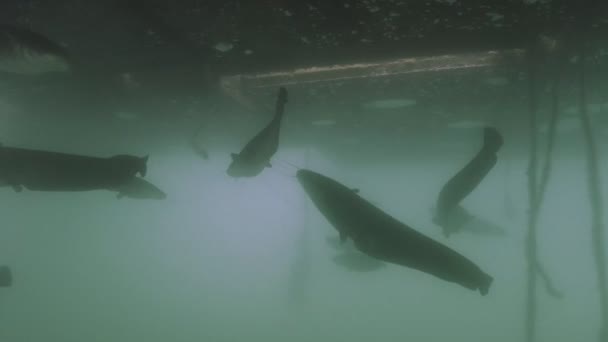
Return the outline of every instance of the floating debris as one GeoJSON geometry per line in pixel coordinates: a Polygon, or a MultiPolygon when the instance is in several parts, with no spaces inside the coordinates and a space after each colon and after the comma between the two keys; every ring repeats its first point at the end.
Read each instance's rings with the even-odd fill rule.
{"type": "Polygon", "coordinates": [[[504,15],[499,13],[493,12],[489,12],[485,14],[493,21],[498,21],[504,19],[504,15]]]}
{"type": "Polygon", "coordinates": [[[0,266],[0,287],[11,287],[13,282],[12,272],[11,271],[10,267],[6,266],[0,266]]]}
{"type": "Polygon", "coordinates": [[[346,145],[357,145],[361,143],[361,139],[357,138],[345,138],[341,140],[342,143],[346,145]]]}
{"type": "MultiPolygon", "coordinates": [[[[556,131],[559,133],[568,133],[578,131],[581,129],[579,118],[564,118],[559,120],[557,124],[556,131]]],[[[543,134],[548,134],[548,124],[540,124],[539,132],[543,134]]]]}
{"type": "Polygon", "coordinates": [[[127,72],[120,74],[121,81],[124,87],[129,90],[133,90],[137,89],[141,87],[141,83],[138,82],[133,74],[128,72],[127,72]]]}
{"type": "Polygon", "coordinates": [[[485,122],[479,121],[469,120],[466,120],[462,121],[455,122],[448,124],[449,129],[450,128],[459,129],[470,129],[483,127],[487,125],[485,122]]]}
{"type": "Polygon", "coordinates": [[[234,45],[232,43],[228,42],[221,42],[217,44],[213,47],[218,51],[223,52],[227,52],[233,49],[234,45]]]}
{"type": "Polygon", "coordinates": [[[495,86],[505,86],[509,84],[510,83],[508,79],[509,78],[497,76],[499,77],[491,77],[484,80],[484,83],[488,85],[495,86]]]}
{"type": "Polygon", "coordinates": [[[369,102],[363,105],[365,108],[374,109],[394,109],[399,108],[410,107],[416,105],[417,101],[413,99],[387,99],[383,100],[378,100],[369,102]]]}
{"type": "Polygon", "coordinates": [[[115,118],[126,121],[133,121],[138,119],[138,115],[132,112],[124,111],[117,111],[113,113],[115,118]]]}
{"type": "Polygon", "coordinates": [[[334,120],[327,119],[324,119],[320,120],[316,120],[312,122],[312,125],[317,126],[332,126],[336,124],[336,121],[334,120]]]}
{"type": "MultiPolygon", "coordinates": [[[[587,105],[587,109],[590,115],[595,115],[599,114],[603,112],[607,112],[608,114],[608,102],[604,103],[591,103],[587,105]]],[[[579,105],[570,105],[572,106],[568,106],[563,109],[563,113],[568,116],[577,116],[579,115],[580,107],[579,105]]]]}

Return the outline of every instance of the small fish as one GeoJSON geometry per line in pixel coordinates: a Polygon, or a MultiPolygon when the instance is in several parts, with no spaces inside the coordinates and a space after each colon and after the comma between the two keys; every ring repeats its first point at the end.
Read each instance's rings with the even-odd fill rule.
{"type": "Polygon", "coordinates": [[[66,72],[72,69],[68,54],[65,48],[40,34],[26,29],[5,25],[0,25],[0,71],[10,73],[26,75],[34,75],[53,72],[66,72]]]}
{"type": "Polygon", "coordinates": [[[11,287],[13,281],[11,269],[7,266],[0,266],[0,287],[11,287]]]}
{"type": "Polygon", "coordinates": [[[284,108],[287,101],[287,90],[282,87],[279,90],[276,106],[275,116],[269,124],[250,141],[247,144],[239,154],[233,153],[231,155],[232,161],[227,171],[228,175],[235,178],[244,177],[254,177],[258,175],[267,167],[272,167],[270,160],[278,149],[281,121],[284,114],[284,108]]]}
{"type": "Polygon", "coordinates": [[[445,236],[448,237],[452,234],[458,232],[461,226],[466,223],[470,215],[466,212],[463,214],[464,209],[459,206],[460,202],[476,188],[494,166],[497,162],[497,153],[503,144],[503,138],[496,128],[490,127],[484,127],[484,139],[482,148],[471,161],[445,184],[440,193],[437,202],[433,222],[441,227],[445,236]]]}
{"type": "Polygon", "coordinates": [[[118,192],[117,197],[119,199],[125,197],[133,199],[149,199],[162,200],[166,199],[167,195],[161,190],[157,187],[151,183],[139,177],[136,177],[125,183],[120,186],[110,189],[118,192]]]}
{"type": "Polygon", "coordinates": [[[386,266],[384,262],[378,260],[370,257],[362,253],[357,251],[351,252],[346,252],[336,255],[332,258],[333,262],[339,265],[352,271],[361,272],[369,272],[378,270],[386,266]]]}
{"type": "Polygon", "coordinates": [[[309,197],[321,213],[338,232],[342,241],[352,239],[358,251],[378,260],[418,270],[434,276],[445,281],[452,282],[474,291],[479,291],[483,296],[487,295],[493,281],[492,277],[483,271],[474,263],[459,253],[409,227],[386,213],[361,197],[351,189],[333,179],[307,169],[299,169],[295,176],[309,197]]]}

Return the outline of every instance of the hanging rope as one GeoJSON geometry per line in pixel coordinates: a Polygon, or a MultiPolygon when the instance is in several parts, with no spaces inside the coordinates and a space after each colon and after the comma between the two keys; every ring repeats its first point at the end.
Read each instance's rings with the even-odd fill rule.
{"type": "Polygon", "coordinates": [[[551,89],[552,105],[551,116],[549,122],[547,144],[545,156],[545,162],[541,174],[541,179],[538,191],[538,199],[537,208],[542,205],[550,176],[552,164],[552,155],[554,150],[556,130],[559,114],[559,100],[558,95],[559,80],[556,76],[552,83],[551,89]]]}
{"type": "MultiPolygon", "coordinates": [[[[544,163],[540,177],[540,182],[536,198],[537,202],[535,206],[536,210],[534,220],[534,225],[537,225],[540,214],[540,210],[544,202],[547,186],[548,185],[552,169],[553,153],[555,144],[556,130],[559,117],[559,68],[561,60],[558,55],[553,55],[553,62],[554,68],[550,71],[553,76],[551,87],[551,116],[549,121],[547,143],[544,159],[544,163]]],[[[537,254],[536,266],[538,274],[543,281],[544,286],[548,294],[555,298],[562,298],[563,294],[554,286],[553,282],[538,258],[537,254]]]]}
{"type": "MultiPolygon", "coordinates": [[[[551,85],[552,103],[552,109],[548,129],[547,145],[539,181],[538,172],[539,165],[538,150],[538,97],[539,69],[541,53],[538,49],[538,45],[534,45],[529,51],[528,67],[529,77],[529,142],[528,189],[529,201],[528,228],[525,246],[525,254],[527,265],[526,319],[525,324],[525,338],[527,342],[534,342],[536,337],[537,307],[537,276],[541,279],[545,289],[549,295],[555,298],[562,298],[563,294],[557,289],[545,268],[540,261],[538,250],[538,222],[541,208],[544,200],[552,169],[552,163],[557,124],[559,117],[559,78],[557,70],[552,70],[555,76],[551,85]]],[[[555,55],[551,56],[559,61],[555,55]]]]}
{"type": "Polygon", "coordinates": [[[528,54],[529,96],[529,162],[527,174],[528,178],[529,211],[528,220],[528,228],[525,246],[525,253],[527,264],[527,283],[526,302],[525,325],[525,342],[535,342],[536,330],[537,302],[537,268],[538,264],[537,259],[537,230],[536,226],[537,206],[537,139],[536,135],[537,131],[537,113],[538,101],[536,88],[538,65],[534,49],[529,49],[528,54]]]}
{"type": "Polygon", "coordinates": [[[601,192],[601,182],[598,167],[598,158],[597,149],[589,118],[586,89],[586,75],[585,68],[587,56],[585,42],[586,31],[581,29],[582,35],[579,39],[580,44],[579,57],[579,85],[580,89],[579,98],[579,115],[586,145],[588,180],[589,199],[591,207],[591,223],[592,245],[593,253],[597,271],[599,293],[600,315],[600,322],[601,326],[600,331],[599,342],[608,341],[608,292],[606,276],[606,258],[603,214],[603,200],[601,192]]]}
{"type": "MultiPolygon", "coordinates": [[[[310,229],[309,225],[310,215],[310,201],[306,196],[302,196],[301,206],[303,217],[300,227],[300,231],[296,240],[296,253],[293,260],[289,276],[288,291],[290,303],[300,308],[306,304],[310,285],[311,262],[310,229]]],[[[307,147],[304,158],[304,165],[308,168],[310,157],[310,149],[307,147]]]]}

